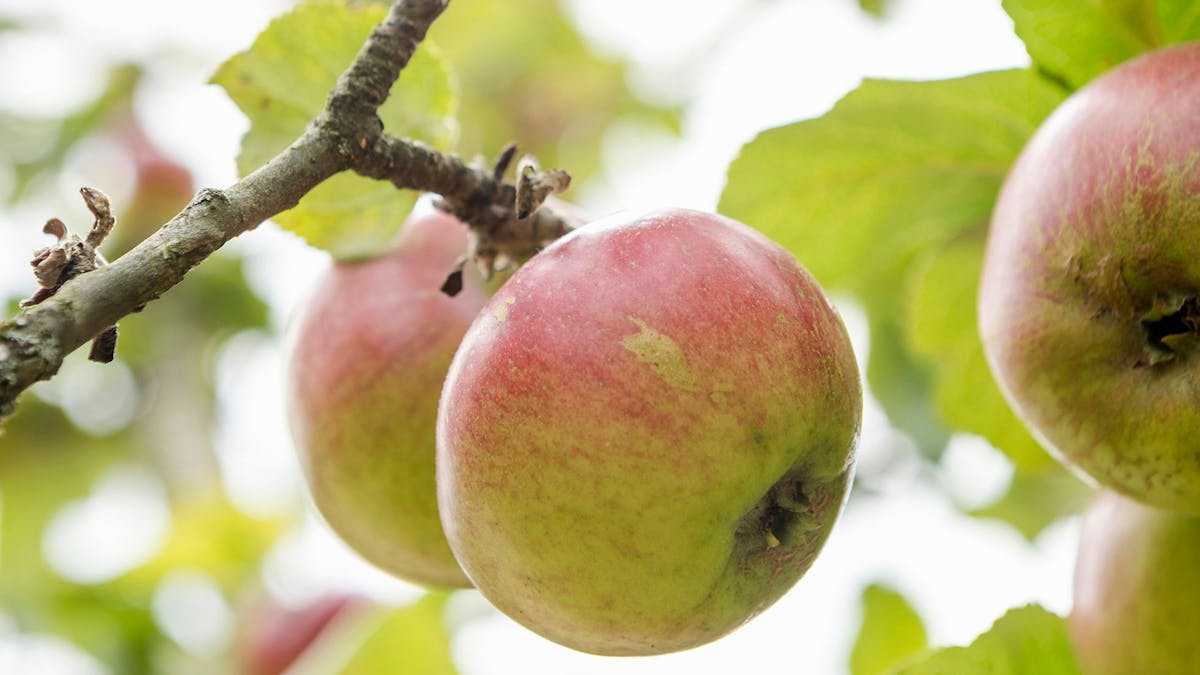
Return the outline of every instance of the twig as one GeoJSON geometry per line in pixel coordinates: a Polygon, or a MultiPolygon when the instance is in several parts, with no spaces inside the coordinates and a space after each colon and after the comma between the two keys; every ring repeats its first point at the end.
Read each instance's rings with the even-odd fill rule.
{"type": "MultiPolygon", "coordinates": [[[[399,187],[410,187],[415,183],[421,184],[425,190],[442,195],[436,205],[470,226],[470,239],[466,259],[474,262],[485,279],[490,279],[494,272],[512,267],[525,261],[546,245],[582,223],[572,214],[552,208],[537,208],[553,189],[542,195],[531,213],[522,219],[519,212],[518,188],[497,178],[508,166],[515,151],[513,146],[506,147],[492,170],[483,170],[484,161],[473,166],[454,156],[442,154],[421,143],[380,134],[359,158],[353,168],[361,175],[390,181],[399,187]]],[[[565,189],[571,179],[565,172],[557,171],[558,177],[549,181],[565,189]]],[[[452,296],[459,287],[453,278],[448,278],[443,290],[452,296]]],[[[535,193],[543,190],[542,179],[538,179],[535,193]]],[[[448,270],[452,277],[461,270],[448,270]]]]}
{"type": "MultiPolygon", "coordinates": [[[[113,263],[71,278],[57,287],[54,293],[0,324],[0,419],[12,411],[17,396],[31,385],[55,375],[66,355],[181,282],[185,274],[226,242],[296,204],[307,193],[332,175],[351,168],[366,176],[390,180],[399,187],[440,193],[472,230],[492,229],[506,239],[518,236],[520,228],[505,226],[515,221],[515,188],[504,183],[489,170],[478,170],[416,142],[385,136],[377,111],[434,20],[445,10],[449,0],[396,0],[384,22],[375,28],[349,68],[341,75],[323,110],[300,138],[266,164],[224,190],[202,189],[185,209],[147,239],[113,263]]],[[[570,224],[547,209],[540,209],[524,222],[537,222],[536,234],[569,229],[570,224]]]]}

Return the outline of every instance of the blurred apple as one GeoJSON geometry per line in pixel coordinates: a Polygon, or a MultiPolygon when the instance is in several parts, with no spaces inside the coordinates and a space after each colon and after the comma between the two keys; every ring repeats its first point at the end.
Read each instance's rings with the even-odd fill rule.
{"type": "Polygon", "coordinates": [[[464,289],[452,298],[439,290],[458,257],[466,251],[466,228],[451,216],[436,213],[409,221],[392,251],[370,261],[337,263],[320,284],[297,322],[289,359],[288,394],[291,426],[316,506],[342,539],[369,561],[403,579],[431,586],[469,586],[446,542],[438,516],[434,472],[436,410],[441,386],[456,348],[487,297],[474,275],[464,273],[464,289]]]}
{"type": "Polygon", "coordinates": [[[1192,675],[1200,670],[1200,557],[1200,518],[1160,511],[1110,492],[1101,494],[1085,517],[1076,568],[1074,606],[1069,619],[1070,633],[1086,675],[1192,675]]]}

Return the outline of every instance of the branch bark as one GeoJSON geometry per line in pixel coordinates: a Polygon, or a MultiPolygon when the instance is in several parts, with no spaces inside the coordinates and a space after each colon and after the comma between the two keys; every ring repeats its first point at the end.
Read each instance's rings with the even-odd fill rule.
{"type": "MultiPolygon", "coordinates": [[[[18,395],[33,384],[54,375],[68,354],[179,283],[187,272],[228,241],[294,205],[321,182],[342,171],[353,170],[367,177],[389,180],[399,187],[440,193],[450,209],[476,231],[502,231],[515,224],[515,189],[493,174],[416,142],[386,136],[377,112],[433,22],[445,10],[449,0],[396,0],[384,22],[375,28],[349,68],[340,76],[323,110],[299,139],[263,166],[224,190],[202,189],[183,211],[136,247],[111,264],[71,279],[47,300],[0,323],[0,420],[12,411],[18,395]]],[[[570,224],[543,208],[521,223],[536,223],[547,230],[569,230],[570,224]]]]}

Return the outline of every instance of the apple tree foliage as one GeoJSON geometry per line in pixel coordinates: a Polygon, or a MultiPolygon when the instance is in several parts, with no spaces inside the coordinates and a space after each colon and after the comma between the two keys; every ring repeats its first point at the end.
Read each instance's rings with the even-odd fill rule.
{"type": "MultiPolygon", "coordinates": [[[[982,437],[1006,455],[1015,470],[1006,495],[971,514],[1006,521],[1030,539],[1058,518],[1079,511],[1089,489],[1050,459],[1008,408],[988,369],[976,327],[976,295],[990,213],[1008,169],[1034,130],[1070,93],[1119,63],[1160,46],[1200,38],[1200,14],[1188,0],[1004,0],[1003,4],[1034,63],[1029,69],[982,73],[940,81],[866,80],[823,116],[768,130],[746,145],[730,166],[719,211],[757,226],[790,249],[829,290],[853,298],[867,313],[871,341],[867,376],[870,388],[896,427],[907,432],[929,457],[937,459],[951,433],[968,433],[982,437]]],[[[1012,611],[969,647],[943,650],[891,672],[916,675],[928,673],[1077,673],[1060,617],[1032,607],[1012,611]]],[[[862,662],[863,641],[880,630],[873,623],[889,620],[882,611],[867,611],[855,658],[862,662]]]]}

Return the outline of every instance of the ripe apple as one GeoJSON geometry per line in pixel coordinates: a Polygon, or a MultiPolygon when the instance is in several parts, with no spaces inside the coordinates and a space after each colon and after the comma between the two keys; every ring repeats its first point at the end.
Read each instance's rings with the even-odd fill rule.
{"type": "Polygon", "coordinates": [[[1200,552],[1200,519],[1151,508],[1110,492],[1100,496],[1085,517],[1076,569],[1074,607],[1069,618],[1070,633],[1086,675],[1192,675],[1200,668],[1200,552]]]}
{"type": "Polygon", "coordinates": [[[1077,92],[1048,119],[1026,147],[1008,178],[994,212],[980,292],[979,325],[989,362],[1010,403],[1043,443],[1105,486],[1154,506],[1200,515],[1200,255],[1200,119],[1193,103],[1200,95],[1200,43],[1160,50],[1120,66],[1077,92]]]}
{"type": "Polygon", "coordinates": [[[487,297],[477,280],[466,274],[464,289],[453,299],[438,290],[466,244],[466,228],[450,216],[438,213],[409,221],[394,249],[381,257],[358,263],[337,263],[320,284],[297,323],[289,362],[288,395],[291,427],[316,507],[341,538],[370,562],[402,578],[432,586],[469,586],[451,553],[438,519],[434,471],[436,409],[441,386],[459,342],[487,297]]]}
{"type": "Polygon", "coordinates": [[[668,210],[637,216],[619,215],[591,224],[560,239],[527,263],[499,290],[465,336],[444,386],[438,420],[438,497],[447,538],[467,575],[494,605],[528,628],[566,646],[600,655],[646,655],[685,649],[716,639],[741,625],[778,599],[812,564],[839,514],[850,483],[862,404],[858,370],[844,327],[817,284],[788,253],[752,229],[720,216],[684,210],[668,210]]]}

